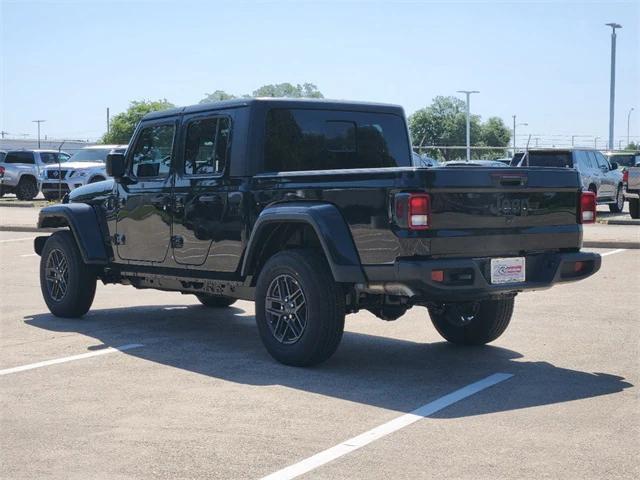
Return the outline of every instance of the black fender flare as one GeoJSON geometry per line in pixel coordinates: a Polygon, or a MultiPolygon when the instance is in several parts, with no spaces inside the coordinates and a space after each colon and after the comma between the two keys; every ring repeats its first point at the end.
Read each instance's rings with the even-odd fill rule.
{"type": "Polygon", "coordinates": [[[259,246],[264,240],[270,226],[276,223],[280,224],[293,223],[304,223],[312,227],[318,238],[334,278],[336,282],[353,283],[365,283],[365,278],[359,257],[349,229],[344,219],[336,206],[328,203],[312,202],[296,202],[279,204],[265,208],[258,217],[253,227],[246,249],[241,271],[243,277],[254,274],[259,253],[259,246]]]}
{"type": "MultiPolygon", "coordinates": [[[[68,227],[72,232],[85,263],[90,264],[107,264],[109,260],[105,239],[96,211],[91,205],[80,203],[73,203],[69,204],[61,204],[43,208],[39,213],[38,228],[53,228],[68,227]]],[[[44,243],[48,237],[37,237],[34,241],[34,248],[37,254],[41,254],[44,243]]]]}

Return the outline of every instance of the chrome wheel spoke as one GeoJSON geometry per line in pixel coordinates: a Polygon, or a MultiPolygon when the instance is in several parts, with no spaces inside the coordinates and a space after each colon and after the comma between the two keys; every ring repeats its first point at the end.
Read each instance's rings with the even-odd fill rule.
{"type": "Polygon", "coordinates": [[[265,301],[265,312],[270,330],[276,340],[285,344],[292,344],[298,341],[304,333],[306,326],[306,299],[303,291],[297,280],[292,275],[282,274],[272,280],[267,290],[267,295],[265,301]]]}

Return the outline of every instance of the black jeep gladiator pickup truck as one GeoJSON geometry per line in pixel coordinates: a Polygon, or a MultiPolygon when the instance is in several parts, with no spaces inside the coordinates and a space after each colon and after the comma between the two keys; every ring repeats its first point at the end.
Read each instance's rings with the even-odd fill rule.
{"type": "Polygon", "coordinates": [[[423,168],[411,166],[411,145],[402,107],[369,103],[278,99],[244,99],[180,108],[149,114],[139,123],[126,154],[111,154],[106,161],[112,179],[78,188],[61,204],[41,209],[39,227],[67,227],[35,241],[35,250],[41,257],[40,278],[42,293],[50,311],[56,316],[79,317],[89,311],[98,281],[193,294],[207,307],[225,308],[238,299],[254,301],[258,331],[267,350],[278,362],[305,367],[324,361],[335,352],[343,334],[345,315],[365,308],[384,320],[396,320],[414,305],[425,305],[438,332],[449,342],[475,345],[490,342],[502,335],[511,319],[516,293],[589,277],[600,268],[600,255],[581,252],[582,224],[595,220],[595,196],[582,190],[576,170],[552,168],[423,168]]]}

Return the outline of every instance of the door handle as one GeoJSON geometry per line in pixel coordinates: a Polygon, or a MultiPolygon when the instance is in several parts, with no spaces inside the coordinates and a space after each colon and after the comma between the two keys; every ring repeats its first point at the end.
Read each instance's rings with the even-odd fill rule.
{"type": "Polygon", "coordinates": [[[207,203],[211,203],[220,202],[221,200],[221,196],[219,195],[203,195],[198,197],[198,201],[200,202],[207,203]]]}

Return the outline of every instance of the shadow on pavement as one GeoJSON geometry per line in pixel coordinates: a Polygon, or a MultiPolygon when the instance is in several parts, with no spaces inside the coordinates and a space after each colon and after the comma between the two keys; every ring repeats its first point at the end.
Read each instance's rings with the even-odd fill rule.
{"type": "MultiPolygon", "coordinates": [[[[159,306],[93,310],[83,318],[76,320],[56,318],[50,314],[38,314],[24,318],[27,324],[55,332],[74,332],[93,337],[108,346],[118,346],[130,343],[144,343],[143,347],[122,352],[131,356],[210,377],[247,385],[281,385],[294,389],[404,412],[408,412],[429,401],[496,372],[513,373],[515,377],[489,390],[492,394],[484,401],[466,402],[455,408],[446,409],[435,417],[461,417],[558,403],[616,393],[632,386],[621,377],[604,373],[592,373],[560,368],[546,362],[517,361],[523,357],[519,353],[495,346],[473,347],[456,347],[443,342],[427,344],[350,332],[346,332],[338,352],[328,362],[315,368],[305,369],[284,366],[271,359],[260,342],[254,318],[238,308],[216,310],[195,306],[159,306]]],[[[425,329],[430,327],[425,319],[425,329]]]]}

